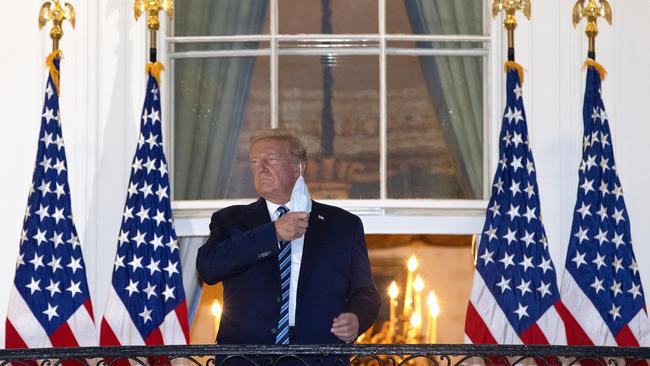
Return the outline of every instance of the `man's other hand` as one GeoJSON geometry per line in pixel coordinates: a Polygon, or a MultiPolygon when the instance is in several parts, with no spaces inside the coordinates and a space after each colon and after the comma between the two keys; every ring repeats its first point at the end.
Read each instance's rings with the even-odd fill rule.
{"type": "Polygon", "coordinates": [[[331,331],[333,334],[343,341],[347,343],[353,342],[358,336],[359,328],[359,321],[357,316],[353,313],[342,313],[334,319],[331,331]]]}
{"type": "Polygon", "coordinates": [[[309,214],[305,212],[289,212],[284,215],[275,221],[276,235],[279,241],[289,241],[294,240],[304,235],[308,226],[308,220],[309,214]]]}

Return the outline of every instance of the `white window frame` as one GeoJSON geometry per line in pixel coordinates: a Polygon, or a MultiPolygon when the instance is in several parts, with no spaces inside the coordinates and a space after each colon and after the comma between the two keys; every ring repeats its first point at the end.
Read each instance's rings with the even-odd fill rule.
{"type": "MultiPolygon", "coordinates": [[[[503,60],[501,49],[503,38],[499,20],[492,21],[489,9],[490,0],[484,0],[484,35],[434,35],[386,34],[385,13],[386,0],[378,0],[379,34],[278,34],[278,0],[269,0],[270,20],[269,34],[226,36],[171,37],[169,30],[174,22],[165,23],[161,32],[165,41],[159,57],[170,66],[164,82],[166,91],[163,96],[163,107],[165,115],[166,145],[167,152],[173,152],[173,71],[172,62],[177,59],[247,56],[269,56],[270,65],[271,127],[278,127],[278,56],[290,55],[379,55],[380,137],[380,198],[367,200],[319,200],[324,203],[338,206],[360,216],[368,234],[476,234],[481,232],[488,200],[414,199],[387,199],[387,80],[386,68],[387,56],[397,55],[412,56],[483,56],[484,96],[484,159],[483,196],[489,197],[491,182],[498,156],[498,131],[502,98],[503,83],[499,66],[503,60]],[[267,42],[271,46],[266,49],[168,52],[173,43],[251,42],[249,41],[267,42]],[[337,40],[357,40],[378,42],[379,48],[312,49],[298,48],[278,48],[278,41],[297,41],[324,42],[337,40]],[[415,49],[386,47],[388,41],[477,42],[485,44],[484,48],[464,49],[415,49]]],[[[235,204],[249,204],[251,199],[231,200],[176,200],[172,202],[178,236],[208,236],[211,213],[217,210],[235,204]]],[[[173,154],[168,154],[173,167],[173,154]]]]}

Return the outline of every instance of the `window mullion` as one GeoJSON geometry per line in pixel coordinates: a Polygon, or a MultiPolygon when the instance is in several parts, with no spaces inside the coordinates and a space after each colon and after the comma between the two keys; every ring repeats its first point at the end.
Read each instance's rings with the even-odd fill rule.
{"type": "Polygon", "coordinates": [[[386,55],[385,0],[379,0],[378,8],[380,41],[379,79],[380,81],[379,91],[380,103],[380,130],[379,132],[380,140],[380,200],[387,200],[387,98],[386,55]]]}
{"type": "Polygon", "coordinates": [[[278,33],[278,0],[271,0],[270,17],[270,34],[271,38],[270,43],[271,48],[270,67],[270,79],[271,115],[271,127],[275,128],[279,126],[279,112],[278,107],[279,97],[278,93],[279,89],[278,80],[278,41],[277,37],[278,33]]]}

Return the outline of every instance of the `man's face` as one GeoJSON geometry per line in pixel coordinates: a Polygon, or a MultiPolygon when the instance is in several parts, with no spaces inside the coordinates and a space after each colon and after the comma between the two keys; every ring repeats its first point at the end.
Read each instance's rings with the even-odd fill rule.
{"type": "Polygon", "coordinates": [[[284,204],[290,200],[292,190],[296,180],[300,174],[300,169],[298,160],[290,155],[288,142],[272,139],[265,139],[257,141],[251,148],[250,155],[250,162],[255,188],[258,194],[264,198],[276,204],[284,204]]]}

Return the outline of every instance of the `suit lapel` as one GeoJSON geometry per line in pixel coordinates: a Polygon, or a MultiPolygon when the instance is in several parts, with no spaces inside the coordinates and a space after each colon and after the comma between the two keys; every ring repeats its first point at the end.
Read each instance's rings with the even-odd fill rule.
{"type": "Polygon", "coordinates": [[[253,228],[260,226],[267,223],[271,221],[266,203],[266,201],[261,197],[259,200],[249,205],[250,210],[250,214],[249,221],[251,225],[250,227],[253,228]]]}

